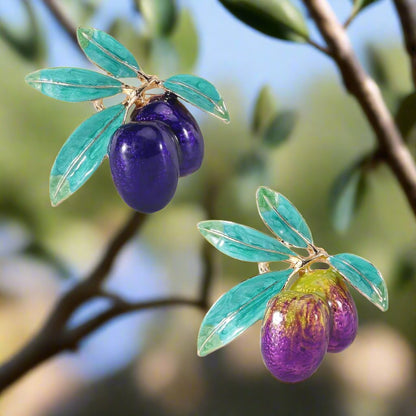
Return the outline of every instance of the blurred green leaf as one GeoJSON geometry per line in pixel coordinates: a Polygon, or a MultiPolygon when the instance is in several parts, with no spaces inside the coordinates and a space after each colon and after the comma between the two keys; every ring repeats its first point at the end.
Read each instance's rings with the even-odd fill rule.
{"type": "Polygon", "coordinates": [[[219,0],[235,17],[253,28],[263,33],[278,39],[299,42],[304,42],[308,37],[308,30],[302,13],[288,0],[219,0]]]}
{"type": "Polygon", "coordinates": [[[330,208],[332,215],[332,220],[334,228],[340,232],[344,232],[349,226],[354,216],[362,201],[365,191],[365,179],[362,166],[367,157],[365,157],[356,162],[340,174],[335,181],[330,192],[330,208]]]}
{"type": "Polygon", "coordinates": [[[266,126],[270,125],[272,120],[275,116],[277,112],[277,101],[272,89],[269,85],[264,85],[261,89],[257,97],[253,113],[252,120],[252,130],[254,134],[261,134],[264,130],[266,126]]]}
{"type": "Polygon", "coordinates": [[[416,124],[416,92],[413,92],[402,99],[399,104],[395,117],[396,123],[404,139],[406,139],[416,124]]]}
{"type": "Polygon", "coordinates": [[[398,264],[396,268],[396,275],[394,280],[395,286],[399,289],[404,289],[415,279],[416,275],[416,259],[414,253],[416,251],[412,248],[402,253],[398,261],[398,264]]]}
{"type": "Polygon", "coordinates": [[[137,8],[144,18],[151,34],[155,36],[166,36],[170,35],[174,28],[177,20],[177,9],[175,0],[135,0],[137,8]]]}
{"type": "Polygon", "coordinates": [[[295,111],[285,110],[276,115],[270,124],[266,129],[263,135],[263,143],[268,146],[274,147],[284,142],[291,134],[295,126],[297,119],[297,115],[295,111]]]}
{"type": "Polygon", "coordinates": [[[147,69],[151,73],[155,73],[162,79],[180,71],[179,66],[179,57],[176,49],[169,38],[161,38],[158,37],[149,39],[149,61],[147,69]]]}
{"type": "Polygon", "coordinates": [[[70,21],[75,22],[81,26],[87,25],[99,10],[103,0],[58,0],[62,4],[62,8],[70,21]]]}
{"type": "Polygon", "coordinates": [[[263,174],[266,167],[266,163],[265,156],[257,148],[256,150],[245,153],[237,160],[236,171],[237,175],[240,175],[263,174]]]}
{"type": "Polygon", "coordinates": [[[44,59],[45,49],[44,40],[42,34],[32,3],[27,0],[22,0],[21,3],[24,7],[27,17],[27,27],[21,31],[23,33],[17,33],[15,29],[8,26],[4,21],[0,19],[0,37],[4,40],[19,54],[26,60],[39,62],[44,59]]]}
{"type": "Polygon", "coordinates": [[[198,32],[192,15],[187,9],[183,9],[180,14],[177,24],[170,38],[171,41],[176,50],[178,56],[179,66],[178,72],[186,73],[187,72],[192,72],[198,57],[198,32]]]}
{"type": "Polygon", "coordinates": [[[370,73],[378,85],[380,86],[389,87],[389,78],[388,69],[386,66],[386,61],[382,55],[379,49],[371,45],[366,45],[365,50],[366,57],[368,64],[370,73]]]}
{"type": "Polygon", "coordinates": [[[368,6],[380,0],[353,0],[354,3],[353,8],[353,14],[356,14],[361,11],[368,6]]]}

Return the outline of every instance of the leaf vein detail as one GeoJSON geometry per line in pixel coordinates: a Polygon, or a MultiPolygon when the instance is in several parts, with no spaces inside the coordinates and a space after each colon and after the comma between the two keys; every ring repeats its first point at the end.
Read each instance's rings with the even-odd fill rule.
{"type": "MultiPolygon", "coordinates": [[[[284,223],[286,225],[296,234],[310,247],[310,243],[308,239],[300,232],[287,221],[280,212],[276,209],[267,196],[263,196],[266,202],[269,206],[277,215],[284,223]]],[[[292,245],[279,236],[278,237],[282,242],[287,244],[292,245]]],[[[276,233],[269,227],[266,222],[266,224],[271,230],[275,235],[276,233]]]]}
{"type": "Polygon", "coordinates": [[[104,132],[114,121],[125,109],[123,108],[113,117],[105,125],[93,138],[83,150],[71,163],[66,170],[64,174],[60,179],[57,185],[56,190],[53,196],[56,198],[63,185],[65,181],[68,177],[72,169],[84,155],[91,146],[101,137],[104,132]]]}
{"type": "Polygon", "coordinates": [[[234,242],[247,246],[247,247],[262,251],[279,254],[286,255],[289,259],[290,255],[290,254],[272,249],[261,247],[242,241],[232,237],[218,230],[209,230],[208,232],[215,235],[226,238],[227,239],[234,242]]]}
{"type": "MultiPolygon", "coordinates": [[[[105,48],[93,38],[88,36],[85,32],[81,32],[82,36],[99,49],[111,58],[115,60],[117,62],[127,67],[132,70],[137,74],[138,74],[138,69],[133,66],[126,61],[121,59],[105,48]]],[[[103,68],[95,62],[92,62],[102,69],[108,73],[112,74],[104,68],[103,68]]]]}

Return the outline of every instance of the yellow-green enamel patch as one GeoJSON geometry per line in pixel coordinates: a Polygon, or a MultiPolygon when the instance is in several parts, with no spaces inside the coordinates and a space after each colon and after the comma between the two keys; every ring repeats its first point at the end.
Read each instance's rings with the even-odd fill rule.
{"type": "Polygon", "coordinates": [[[344,283],[341,275],[332,269],[324,269],[322,270],[315,270],[311,272],[306,273],[298,278],[298,280],[292,285],[290,289],[298,292],[307,293],[313,293],[325,298],[329,292],[331,286],[338,285],[342,286],[344,290],[346,287],[344,283]]]}

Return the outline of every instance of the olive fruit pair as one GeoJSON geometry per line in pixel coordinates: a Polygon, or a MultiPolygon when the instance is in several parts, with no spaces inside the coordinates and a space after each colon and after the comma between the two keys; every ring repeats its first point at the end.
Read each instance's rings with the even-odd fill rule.
{"type": "Polygon", "coordinates": [[[261,342],[261,347],[264,363],[271,373],[279,380],[292,383],[304,380],[312,375],[320,365],[326,352],[337,352],[341,351],[351,344],[356,335],[358,324],[357,311],[353,300],[341,276],[332,269],[316,270],[302,275],[289,290],[284,290],[269,301],[262,325],[261,342]]]}
{"type": "Polygon", "coordinates": [[[116,189],[124,201],[131,207],[139,212],[150,213],[160,210],[166,206],[174,196],[178,182],[178,178],[195,172],[201,165],[204,152],[204,144],[202,134],[195,119],[173,94],[154,97],[146,106],[136,109],[131,116],[131,122],[123,125],[114,133],[109,148],[109,159],[112,176],[116,189]]]}

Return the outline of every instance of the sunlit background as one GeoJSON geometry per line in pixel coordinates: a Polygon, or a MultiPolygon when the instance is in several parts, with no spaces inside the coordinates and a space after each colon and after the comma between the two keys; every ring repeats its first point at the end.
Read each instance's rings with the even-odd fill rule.
{"type": "MultiPolygon", "coordinates": [[[[203,313],[195,308],[185,307],[140,312],[112,321],[83,342],[78,352],[55,357],[17,382],[0,397],[0,414],[16,416],[147,415],[332,415],[359,416],[416,415],[416,325],[415,220],[395,179],[383,165],[368,173],[362,203],[345,231],[336,230],[331,219],[329,192],[338,174],[375,146],[373,135],[353,98],[347,96],[332,61],[309,46],[284,42],[262,35],[237,20],[216,1],[178,0],[179,20],[171,39],[153,39],[131,0],[63,0],[58,3],[74,26],[87,24],[110,32],[131,50],[146,71],[164,77],[179,72],[191,72],[210,80],[220,89],[233,120],[228,126],[191,108],[204,134],[207,152],[201,170],[181,180],[175,198],[165,209],[149,217],[139,235],[122,251],[107,285],[129,299],[147,299],[174,294],[192,297],[197,294],[202,273],[201,252],[203,241],[194,224],[208,217],[201,203],[214,184],[216,192],[211,195],[216,218],[240,222],[265,231],[256,212],[255,191],[258,185],[267,185],[289,197],[307,219],[316,242],[330,253],[351,252],[371,260],[381,270],[390,289],[390,310],[384,314],[354,292],[360,319],[359,335],[353,345],[341,354],[328,354],[316,375],[301,384],[289,385],[276,381],[263,366],[259,345],[260,324],[256,324],[231,344],[203,359],[196,356],[196,338],[203,313]],[[295,110],[297,123],[289,137],[278,146],[262,148],[258,137],[251,133],[251,120],[257,94],[266,83],[275,94],[278,111],[295,110]]],[[[91,66],[40,0],[31,0],[39,35],[24,51],[0,36],[0,290],[0,358],[5,360],[27,342],[45,318],[57,297],[95,266],[107,241],[130,213],[114,189],[106,161],[86,185],[58,208],[50,208],[47,177],[57,152],[73,129],[93,112],[91,105],[57,102],[36,92],[23,83],[26,73],[45,66],[91,66]]],[[[404,52],[398,20],[390,1],[381,1],[362,12],[348,31],[361,61],[378,81],[390,109],[396,111],[399,101],[412,90],[407,57],[404,52]]],[[[211,302],[236,283],[256,274],[256,267],[216,254],[216,273],[210,297],[211,302]]],[[[29,20],[20,0],[0,2],[0,34],[6,29],[24,42],[29,20]]],[[[333,5],[341,20],[347,19],[351,5],[348,0],[332,0],[333,5]]],[[[74,319],[83,320],[103,307],[97,302],[80,311],[74,319]]]]}

